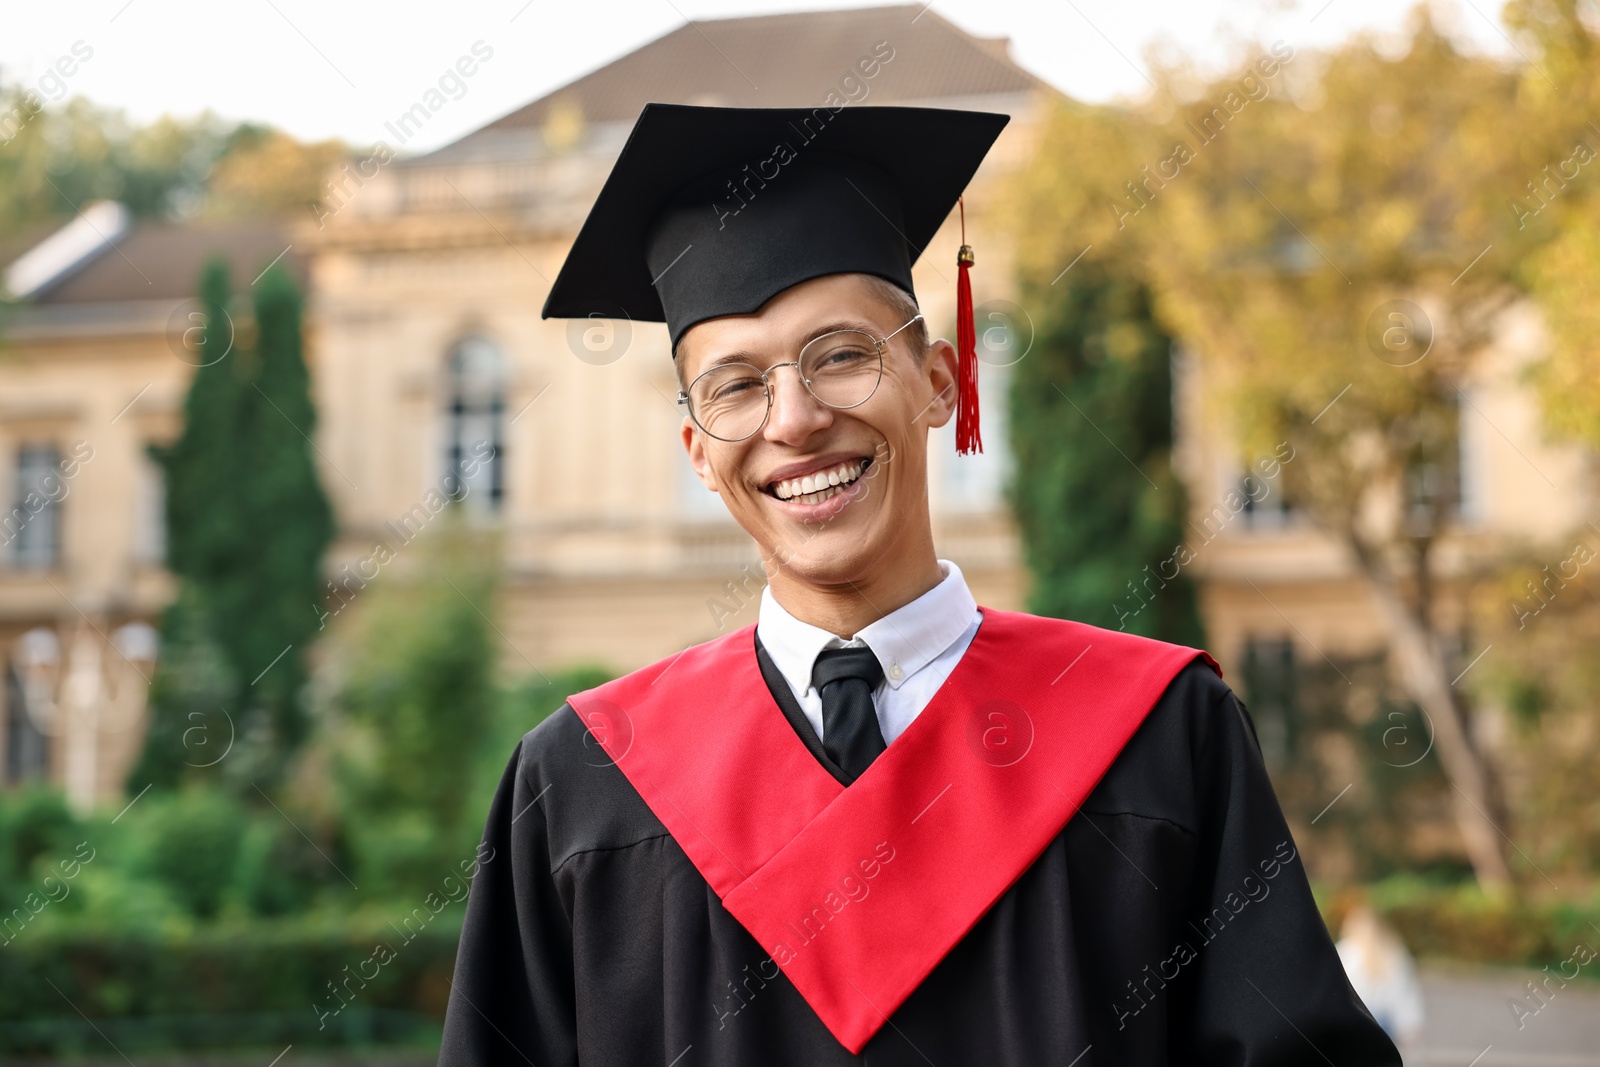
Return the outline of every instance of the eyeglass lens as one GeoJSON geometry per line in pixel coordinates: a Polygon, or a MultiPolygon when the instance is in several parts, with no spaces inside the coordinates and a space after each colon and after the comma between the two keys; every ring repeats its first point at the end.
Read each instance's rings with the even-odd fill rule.
{"type": "MultiPolygon", "coordinates": [[[[832,408],[845,409],[860,405],[873,394],[881,378],[882,364],[877,342],[871,335],[856,331],[840,331],[816,337],[803,348],[798,361],[802,383],[819,402],[832,408]]],[[[755,365],[735,362],[710,369],[694,380],[689,391],[690,412],[700,428],[712,436],[727,441],[743,440],[758,431],[766,419],[770,402],[770,384],[755,365]]]]}

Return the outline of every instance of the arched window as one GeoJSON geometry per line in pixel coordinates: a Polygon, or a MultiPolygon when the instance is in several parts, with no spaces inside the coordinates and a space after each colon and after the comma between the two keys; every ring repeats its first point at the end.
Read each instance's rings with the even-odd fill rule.
{"type": "Polygon", "coordinates": [[[481,514],[500,511],[504,493],[504,452],[502,436],[505,401],[505,364],[501,351],[492,341],[480,336],[470,336],[457,343],[451,352],[447,368],[445,446],[443,488],[450,497],[464,497],[467,507],[481,514]]]}

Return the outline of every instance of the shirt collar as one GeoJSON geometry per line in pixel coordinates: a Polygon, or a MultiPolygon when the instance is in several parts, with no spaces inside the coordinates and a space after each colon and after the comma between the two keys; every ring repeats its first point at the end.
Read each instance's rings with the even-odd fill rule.
{"type": "Polygon", "coordinates": [[[811,688],[811,673],[817,654],[825,649],[863,642],[873,651],[882,666],[887,684],[894,689],[945,651],[971,626],[977,606],[958,566],[947,560],[938,560],[944,578],[933,589],[869,625],[847,640],[797,619],[775,600],[770,585],[763,589],[756,632],[772,660],[797,692],[804,693],[811,688]]]}

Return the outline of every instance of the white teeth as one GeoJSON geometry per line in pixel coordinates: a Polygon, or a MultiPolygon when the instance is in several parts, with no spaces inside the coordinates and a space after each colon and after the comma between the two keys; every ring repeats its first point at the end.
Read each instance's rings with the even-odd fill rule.
{"type": "Polygon", "coordinates": [[[831,496],[836,488],[851,483],[860,476],[864,467],[863,461],[849,461],[829,470],[779,482],[773,488],[774,494],[784,500],[797,500],[809,504],[816,503],[831,496]]]}

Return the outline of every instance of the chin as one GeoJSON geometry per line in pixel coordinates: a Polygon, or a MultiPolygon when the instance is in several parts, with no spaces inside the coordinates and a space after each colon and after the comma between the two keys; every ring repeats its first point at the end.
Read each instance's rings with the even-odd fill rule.
{"type": "Polygon", "coordinates": [[[790,578],[811,586],[842,586],[863,581],[874,571],[879,554],[855,537],[840,533],[822,534],[798,550],[782,544],[762,546],[768,559],[790,578]]]}

